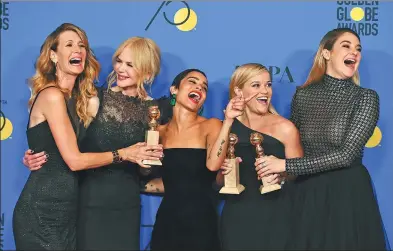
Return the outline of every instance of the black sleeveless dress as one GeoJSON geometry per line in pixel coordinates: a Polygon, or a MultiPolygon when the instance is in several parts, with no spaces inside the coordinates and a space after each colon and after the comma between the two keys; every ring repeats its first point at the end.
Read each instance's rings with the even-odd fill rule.
{"type": "MultiPolygon", "coordinates": [[[[79,218],[78,223],[78,250],[140,250],[140,211],[141,213],[139,178],[139,165],[129,162],[125,162],[117,164],[112,164],[95,169],[88,170],[81,173],[79,218]]],[[[109,91],[105,88],[98,88],[100,106],[96,118],[89,127],[81,149],[85,152],[104,152],[126,147],[137,143],[145,141],[145,132],[148,128],[148,106],[155,104],[159,106],[161,112],[160,123],[166,123],[172,108],[169,104],[169,99],[162,98],[157,100],[149,100],[145,101],[135,97],[128,97],[119,92],[109,91]]]]}
{"type": "MultiPolygon", "coordinates": [[[[45,121],[29,129],[29,123],[27,127],[27,136],[29,148],[37,152],[45,151],[50,156],[45,164],[37,171],[31,172],[14,209],[13,220],[13,231],[17,250],[76,250],[76,229],[77,209],[78,187],[78,178],[76,172],[71,171],[62,158],[51,132],[48,122],[45,121]]],[[[75,101],[72,97],[67,103],[68,114],[78,138],[79,141],[83,134],[84,128],[77,118],[75,106],[75,101]]],[[[35,100],[31,109],[33,109],[35,100]]]]}
{"type": "Polygon", "coordinates": [[[365,145],[372,134],[379,118],[379,100],[378,95],[375,91],[360,87],[348,80],[342,80],[326,75],[321,81],[297,90],[292,103],[292,112],[291,119],[299,129],[305,153],[305,158],[287,159],[286,164],[287,173],[298,175],[294,199],[294,204],[290,244],[289,249],[313,250],[385,250],[385,241],[381,217],[376,199],[373,191],[371,178],[366,167],[362,164],[363,150],[365,145]]]}
{"type": "MultiPolygon", "coordinates": [[[[224,195],[225,201],[221,218],[220,230],[223,250],[283,250],[285,247],[285,242],[288,238],[288,223],[290,215],[291,198],[289,193],[292,188],[292,183],[287,181],[280,190],[275,191],[265,194],[261,194],[259,190],[261,183],[257,178],[254,164],[256,156],[255,148],[250,142],[250,134],[256,132],[235,119],[231,131],[238,136],[238,142],[235,146],[235,155],[243,160],[239,165],[239,170],[240,182],[246,189],[239,195],[224,195]]],[[[282,159],[285,158],[285,147],[280,141],[273,137],[262,133],[264,140],[262,144],[266,155],[272,155],[282,159]]]]}
{"type": "Polygon", "coordinates": [[[164,149],[163,170],[162,175],[165,191],[164,197],[158,210],[152,234],[151,250],[155,251],[160,250],[166,251],[171,250],[207,250],[216,251],[220,250],[218,234],[218,216],[216,210],[216,202],[212,185],[215,179],[216,173],[208,170],[206,166],[206,149],[182,148],[164,149]]]}

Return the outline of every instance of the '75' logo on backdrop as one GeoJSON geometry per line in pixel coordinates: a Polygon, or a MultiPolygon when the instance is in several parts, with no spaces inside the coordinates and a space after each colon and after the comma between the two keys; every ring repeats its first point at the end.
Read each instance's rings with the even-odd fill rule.
{"type": "MultiPolygon", "coordinates": [[[[172,25],[177,27],[179,30],[184,31],[189,31],[195,29],[195,27],[197,23],[197,16],[195,12],[190,8],[186,1],[181,1],[181,3],[183,3],[185,7],[182,8],[178,10],[175,14],[173,18],[173,21],[169,20],[167,15],[165,11],[163,11],[163,15],[166,22],[172,25]]],[[[155,13],[148,24],[145,29],[145,31],[147,31],[154,21],[163,7],[168,5],[172,3],[172,1],[163,1],[160,6],[155,13]]]]}

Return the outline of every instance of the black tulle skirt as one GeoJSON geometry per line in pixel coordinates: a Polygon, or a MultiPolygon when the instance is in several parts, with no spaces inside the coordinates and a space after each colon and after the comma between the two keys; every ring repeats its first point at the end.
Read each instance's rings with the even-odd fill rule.
{"type": "Polygon", "coordinates": [[[298,177],[293,193],[293,199],[291,233],[287,249],[316,250],[385,250],[385,240],[382,221],[378,205],[373,190],[370,176],[366,168],[359,163],[348,168],[332,171],[310,176],[298,177]]]}

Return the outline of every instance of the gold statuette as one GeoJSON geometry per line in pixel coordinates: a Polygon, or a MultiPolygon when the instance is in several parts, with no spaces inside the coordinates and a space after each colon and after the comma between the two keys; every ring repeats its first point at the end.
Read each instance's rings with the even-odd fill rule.
{"type": "Polygon", "coordinates": [[[231,133],[230,135],[229,133],[229,143],[226,160],[227,158],[227,160],[230,164],[232,168],[231,172],[227,173],[229,174],[224,175],[224,187],[221,188],[220,193],[225,194],[239,194],[246,189],[245,188],[244,186],[240,184],[239,171],[239,164],[236,160],[235,151],[234,145],[238,142],[238,138],[236,134],[231,133]]]}
{"type": "MultiPolygon", "coordinates": [[[[256,147],[256,157],[259,158],[265,155],[264,152],[264,150],[262,146],[262,143],[264,139],[262,135],[262,134],[255,132],[250,134],[250,143],[256,147]]],[[[263,194],[277,190],[281,189],[281,185],[277,184],[269,184],[266,179],[267,179],[268,176],[266,176],[262,178],[262,186],[261,184],[259,191],[260,189],[261,194],[263,194]]]]}
{"type": "MultiPolygon", "coordinates": [[[[157,130],[158,126],[158,120],[160,116],[160,111],[158,107],[159,106],[149,106],[148,110],[150,121],[148,125],[150,127],[148,131],[146,131],[145,138],[145,142],[149,145],[158,145],[159,143],[159,131],[157,130]]],[[[146,165],[152,165],[161,166],[162,164],[160,160],[143,160],[142,163],[146,165]]]]}

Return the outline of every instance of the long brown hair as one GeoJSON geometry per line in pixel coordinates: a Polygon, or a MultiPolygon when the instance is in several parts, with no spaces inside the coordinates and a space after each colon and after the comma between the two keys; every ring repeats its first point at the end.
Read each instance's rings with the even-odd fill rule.
{"type": "Polygon", "coordinates": [[[86,48],[86,59],[84,71],[77,77],[75,85],[78,89],[77,92],[76,105],[77,115],[83,123],[86,128],[89,125],[93,118],[93,117],[88,111],[88,107],[89,99],[97,94],[95,87],[94,81],[98,79],[98,75],[100,70],[100,66],[89,46],[87,35],[82,29],[71,23],[64,23],[48,36],[41,47],[40,54],[35,64],[36,73],[29,81],[31,88],[32,94],[28,104],[30,108],[36,96],[41,90],[50,85],[55,86],[61,90],[66,96],[70,97],[70,91],[63,89],[59,86],[58,80],[56,74],[56,66],[50,58],[50,54],[51,50],[56,51],[59,43],[59,38],[62,33],[66,31],[72,31],[79,35],[86,48]]]}
{"type": "MultiPolygon", "coordinates": [[[[321,41],[317,52],[314,59],[313,64],[308,77],[306,81],[301,87],[305,87],[312,83],[317,82],[321,80],[326,71],[327,66],[326,61],[322,54],[323,50],[326,49],[330,51],[333,47],[338,38],[345,33],[350,33],[356,36],[360,40],[359,35],[354,31],[348,28],[338,28],[332,30],[325,34],[321,41]]],[[[359,85],[360,81],[358,69],[354,75],[351,79],[353,83],[359,85]]]]}
{"type": "MultiPolygon", "coordinates": [[[[230,96],[230,100],[231,99],[236,96],[235,91],[235,87],[242,89],[246,83],[247,83],[253,78],[265,72],[270,73],[266,67],[260,64],[256,63],[247,63],[249,64],[244,64],[236,68],[236,69],[232,75],[230,82],[229,92],[230,96]]],[[[275,109],[271,103],[270,102],[268,109],[269,112],[273,114],[278,114],[278,113],[275,109]]]]}
{"type": "MultiPolygon", "coordinates": [[[[148,96],[146,91],[144,87],[145,83],[151,85],[157,75],[158,75],[160,71],[161,53],[159,48],[155,42],[151,39],[142,37],[132,37],[123,42],[118,48],[114,54],[112,58],[112,62],[113,66],[116,64],[116,60],[125,48],[130,48],[132,52],[132,63],[136,70],[138,75],[137,88],[137,93],[139,98],[144,99],[148,96]]],[[[117,81],[117,73],[113,70],[109,75],[107,79],[108,85],[108,89],[112,88],[112,90],[116,91],[120,91],[122,89],[116,85],[113,89],[112,85],[117,81]]]]}

